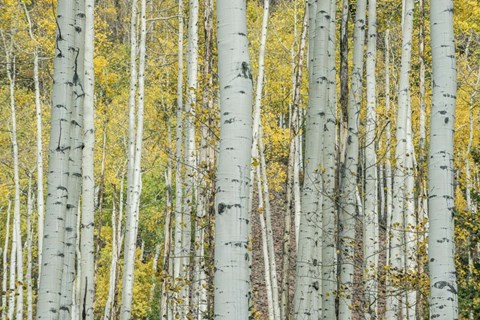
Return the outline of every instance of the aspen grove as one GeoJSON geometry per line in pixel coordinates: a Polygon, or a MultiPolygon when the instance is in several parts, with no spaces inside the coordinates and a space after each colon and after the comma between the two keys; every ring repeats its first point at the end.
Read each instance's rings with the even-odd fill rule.
{"type": "Polygon", "coordinates": [[[480,319],[480,4],[478,0],[132,0],[0,0],[0,320],[114,320],[146,319],[245,320],[362,320],[473,320],[480,319]]]}

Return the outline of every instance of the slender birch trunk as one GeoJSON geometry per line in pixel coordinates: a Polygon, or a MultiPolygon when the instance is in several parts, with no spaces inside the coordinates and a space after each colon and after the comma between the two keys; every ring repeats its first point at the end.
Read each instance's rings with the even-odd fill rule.
{"type": "Polygon", "coordinates": [[[324,140],[322,153],[324,166],[325,169],[322,175],[323,184],[322,189],[323,194],[322,211],[322,226],[323,230],[322,253],[322,319],[334,319],[336,315],[335,301],[337,288],[337,248],[336,244],[337,230],[336,226],[337,222],[336,193],[337,150],[336,145],[337,133],[336,74],[336,2],[331,0],[330,9],[330,18],[329,35],[327,51],[327,64],[328,72],[327,77],[328,83],[327,88],[328,102],[325,113],[325,119],[323,131],[324,140]]]}
{"type": "Polygon", "coordinates": [[[93,320],[94,314],[95,281],[94,268],[95,261],[94,242],[94,216],[95,210],[94,203],[95,189],[94,166],[94,150],[95,138],[94,115],[94,52],[94,0],[85,0],[85,40],[84,63],[84,103],[83,113],[84,117],[83,130],[83,142],[84,146],[82,158],[82,171],[83,175],[82,196],[81,237],[81,265],[80,292],[78,298],[80,300],[79,313],[83,319],[93,320]]]}
{"type": "Polygon", "coordinates": [[[388,28],[385,32],[385,40],[384,38],[385,46],[385,95],[385,108],[387,116],[387,122],[385,132],[386,136],[385,140],[386,146],[385,163],[386,205],[386,237],[388,242],[387,247],[387,264],[389,260],[391,248],[391,231],[392,209],[393,205],[392,180],[391,151],[391,121],[390,92],[390,54],[389,35],[390,31],[388,28]]]}
{"type": "MultiPolygon", "coordinates": [[[[178,0],[178,18],[179,22],[178,31],[178,63],[177,86],[177,101],[176,148],[175,195],[175,218],[174,249],[174,271],[173,273],[175,286],[179,289],[185,285],[183,279],[181,279],[182,257],[182,224],[183,210],[182,206],[183,200],[183,175],[182,171],[183,155],[182,149],[183,139],[183,75],[184,67],[183,58],[184,16],[183,0],[178,0]]],[[[177,317],[177,303],[181,306],[184,302],[178,303],[174,301],[173,309],[174,317],[177,317]]]]}
{"type": "MultiPolygon", "coordinates": [[[[297,193],[296,187],[299,187],[299,167],[297,160],[299,131],[300,127],[299,123],[300,112],[299,108],[300,100],[300,91],[303,74],[303,70],[307,32],[308,28],[308,14],[304,14],[304,19],[300,39],[300,43],[298,55],[298,62],[294,64],[293,96],[291,110],[291,117],[289,125],[290,136],[289,153],[289,162],[287,176],[287,206],[284,220],[285,222],[285,233],[283,243],[283,253],[282,274],[280,310],[281,319],[287,319],[289,315],[290,267],[290,247],[291,231],[292,211],[294,214],[295,223],[297,220],[297,215],[300,217],[301,208],[299,208],[300,200],[300,192],[299,188],[297,193]]],[[[295,236],[297,237],[298,230],[295,224],[295,236]]]]}
{"type": "MultiPolygon", "coordinates": [[[[264,207],[263,205],[266,233],[267,255],[265,260],[269,265],[266,276],[270,278],[273,314],[273,319],[278,319],[280,316],[280,308],[278,294],[278,285],[272,227],[271,226],[271,212],[268,187],[268,182],[266,172],[266,165],[263,142],[263,135],[261,121],[261,104],[263,88],[265,63],[265,58],[270,2],[266,0],[264,6],[261,33],[261,39],[259,57],[259,67],[257,79],[254,112],[252,156],[255,159],[260,159],[259,165],[253,167],[252,173],[258,171],[257,176],[261,178],[260,183],[259,193],[263,193],[264,207]]],[[[252,182],[254,177],[251,173],[252,182]]]]}
{"type": "Polygon", "coordinates": [[[42,264],[38,294],[37,319],[54,319],[59,310],[59,302],[61,294],[61,278],[63,267],[63,257],[64,225],[68,194],[68,174],[70,146],[70,129],[72,98],[73,71],[75,54],[70,48],[74,47],[75,24],[74,16],[75,0],[58,2],[57,11],[56,53],[54,60],[54,81],[52,103],[50,140],[49,148],[48,189],[46,206],[47,210],[44,227],[44,239],[42,249],[42,264]]]}
{"type": "MultiPolygon", "coordinates": [[[[5,48],[6,52],[6,61],[7,75],[9,83],[9,91],[11,122],[11,137],[12,147],[13,169],[14,191],[13,229],[14,229],[12,240],[12,255],[16,254],[16,264],[11,262],[10,267],[13,271],[16,267],[16,272],[12,273],[14,277],[10,279],[11,298],[16,299],[16,310],[15,315],[16,319],[23,319],[23,251],[21,231],[20,198],[19,156],[18,152],[17,133],[16,108],[15,92],[16,70],[16,58],[13,52],[13,41],[10,48],[5,48]],[[15,247],[15,253],[13,250],[15,247]]],[[[13,311],[13,304],[9,308],[9,314],[11,307],[13,311]]],[[[9,318],[13,320],[13,313],[9,318]]]]}
{"type": "MultiPolygon", "coordinates": [[[[187,54],[187,97],[185,103],[185,144],[184,148],[185,166],[185,186],[183,202],[182,223],[182,246],[181,253],[182,257],[181,268],[181,278],[187,283],[180,289],[180,298],[182,302],[181,306],[180,317],[185,318],[189,315],[190,297],[190,287],[188,284],[191,277],[190,272],[192,252],[192,232],[191,219],[194,212],[196,185],[197,158],[195,121],[196,111],[196,97],[198,81],[198,25],[199,5],[198,0],[189,0],[189,7],[188,35],[187,54]]],[[[197,228],[196,232],[201,232],[197,228]]]]}
{"type": "Polygon", "coordinates": [[[342,171],[342,190],[341,209],[339,215],[340,267],[340,286],[339,319],[344,320],[352,318],[354,277],[354,250],[356,217],[358,216],[360,203],[358,203],[357,198],[358,189],[357,186],[359,159],[359,126],[360,108],[362,96],[363,64],[365,32],[366,8],[366,0],[357,0],[354,34],[353,62],[351,80],[351,86],[348,98],[348,123],[346,142],[346,148],[342,171]]]}
{"type": "Polygon", "coordinates": [[[243,320],[249,318],[249,301],[251,297],[248,244],[249,219],[248,212],[251,163],[252,128],[251,124],[252,78],[248,49],[246,17],[246,1],[217,0],[217,11],[218,52],[219,60],[218,67],[220,90],[221,122],[219,154],[217,170],[217,176],[215,248],[215,273],[214,277],[215,295],[214,305],[215,313],[215,319],[243,320]]]}
{"type": "Polygon", "coordinates": [[[120,318],[126,320],[130,318],[131,298],[131,286],[133,283],[133,268],[136,255],[135,254],[136,245],[135,228],[136,219],[133,214],[135,210],[133,198],[135,189],[134,180],[135,175],[134,171],[135,165],[135,123],[136,107],[137,85],[138,78],[137,73],[137,0],[133,0],[131,6],[130,39],[130,81],[129,104],[128,150],[127,185],[127,208],[125,228],[124,255],[124,265],[122,281],[122,301],[120,318]]]}
{"type": "Polygon", "coordinates": [[[116,205],[114,200],[112,204],[112,215],[111,219],[112,227],[112,256],[110,266],[108,295],[107,300],[105,305],[103,319],[107,320],[111,318],[111,313],[112,307],[115,291],[116,281],[115,283],[116,275],[116,266],[118,258],[118,251],[117,246],[118,242],[117,237],[117,212],[116,205]]]}
{"type": "Polygon", "coordinates": [[[11,201],[9,200],[8,204],[7,213],[7,217],[5,235],[5,241],[3,250],[3,254],[2,269],[3,267],[2,276],[2,320],[7,320],[7,295],[8,297],[7,291],[8,267],[9,263],[8,258],[8,249],[10,241],[10,230],[11,208],[11,201]]]}
{"type": "MultiPolygon", "coordinates": [[[[36,124],[36,147],[37,183],[37,232],[38,266],[39,273],[40,275],[42,265],[41,260],[41,252],[43,240],[44,208],[44,195],[43,162],[43,152],[42,129],[42,108],[40,96],[39,65],[38,45],[36,43],[33,53],[34,62],[33,78],[34,82],[35,100],[36,124]]],[[[27,20],[29,35],[32,41],[36,42],[33,32],[33,25],[31,21],[29,12],[24,2],[22,3],[27,20]]]]}
{"type": "MultiPolygon", "coordinates": [[[[409,116],[407,120],[407,138],[405,166],[407,176],[405,184],[405,239],[404,256],[405,254],[405,272],[412,275],[416,274],[417,270],[417,213],[415,209],[415,176],[414,178],[415,162],[412,126],[410,98],[408,107],[409,109],[409,116]]],[[[415,305],[417,301],[416,290],[408,289],[405,294],[405,301],[403,318],[416,320],[415,305]]]]}
{"type": "Polygon", "coordinates": [[[65,222],[64,249],[64,264],[62,276],[62,288],[60,300],[60,304],[59,319],[70,319],[72,306],[74,304],[73,297],[75,274],[77,231],[77,219],[82,180],[83,127],[84,77],[84,56],[85,40],[84,36],[85,22],[85,4],[84,0],[77,0],[75,7],[75,21],[76,25],[75,40],[75,46],[71,49],[75,50],[73,84],[73,101],[70,126],[70,140],[69,173],[67,185],[69,194],[68,196],[65,222]]]}
{"type": "MultiPolygon", "coordinates": [[[[165,273],[171,274],[171,270],[169,267],[171,244],[171,217],[173,201],[172,188],[172,171],[171,156],[172,154],[169,146],[168,152],[169,156],[167,163],[167,169],[165,175],[165,183],[167,192],[166,197],[166,215],[165,220],[164,243],[162,265],[162,271],[165,273]]],[[[168,297],[169,293],[167,290],[167,282],[165,279],[162,281],[161,296],[161,303],[160,307],[161,311],[161,319],[166,319],[168,311],[168,297]]],[[[166,124],[168,129],[168,145],[170,146],[171,142],[171,135],[170,128],[169,124],[166,124]]]]}
{"type": "Polygon", "coordinates": [[[12,225],[12,245],[10,254],[9,273],[9,280],[8,303],[8,308],[7,319],[14,319],[15,315],[15,310],[16,282],[16,278],[17,256],[17,231],[15,227],[15,219],[12,225]]]}
{"type": "MultiPolygon", "coordinates": [[[[146,54],[146,0],[141,0],[140,30],[139,60],[138,85],[138,95],[137,126],[135,136],[135,141],[133,175],[133,186],[127,220],[129,225],[130,230],[125,242],[123,286],[122,289],[122,304],[120,314],[120,320],[128,320],[132,318],[133,285],[134,277],[134,269],[136,257],[136,243],[138,227],[140,198],[142,185],[141,176],[142,145],[143,139],[144,105],[144,94],[146,54]]],[[[135,63],[134,59],[131,63],[135,63]]]]}
{"type": "Polygon", "coordinates": [[[194,300],[193,305],[195,314],[198,320],[208,317],[208,311],[209,303],[208,299],[209,285],[207,278],[207,253],[205,249],[206,236],[208,236],[208,221],[208,211],[211,205],[210,202],[212,185],[209,178],[209,174],[212,167],[213,158],[210,154],[210,143],[211,135],[209,126],[213,109],[213,79],[212,75],[213,65],[213,55],[212,51],[214,46],[213,39],[213,0],[208,0],[204,2],[204,61],[205,61],[203,69],[204,85],[202,99],[202,111],[205,116],[201,122],[200,126],[201,130],[200,147],[198,158],[198,163],[199,173],[197,186],[198,190],[196,220],[197,226],[195,236],[195,244],[196,250],[194,262],[195,266],[193,296],[194,300]]]}
{"type": "Polygon", "coordinates": [[[197,192],[198,196],[197,201],[195,244],[196,249],[194,261],[195,268],[194,277],[193,299],[194,313],[199,320],[207,317],[208,309],[208,286],[206,264],[205,240],[207,211],[209,207],[210,187],[211,189],[209,174],[212,165],[209,153],[210,134],[208,125],[213,107],[212,91],[213,81],[211,73],[213,69],[213,61],[212,50],[214,45],[212,36],[213,32],[213,0],[204,1],[204,40],[205,45],[204,49],[205,61],[203,72],[205,82],[203,90],[202,103],[203,112],[206,116],[200,124],[201,134],[198,162],[199,174],[197,181],[197,192]]]}
{"type": "Polygon", "coordinates": [[[458,303],[456,277],[454,258],[454,223],[453,219],[454,207],[453,135],[454,131],[457,83],[456,78],[456,66],[453,21],[453,2],[449,0],[438,0],[430,4],[430,21],[431,33],[433,93],[432,100],[428,180],[429,190],[429,244],[430,296],[430,319],[458,319],[458,303]]]}
{"type": "Polygon", "coordinates": [[[27,250],[27,265],[26,276],[27,298],[27,320],[33,320],[33,294],[32,271],[32,257],[33,235],[32,216],[34,199],[32,193],[32,177],[30,173],[29,174],[27,197],[27,220],[26,218],[27,236],[26,242],[27,250]]]}
{"type": "Polygon", "coordinates": [[[394,192],[393,197],[391,228],[391,253],[389,259],[390,273],[387,280],[387,295],[386,318],[388,320],[398,319],[400,312],[399,305],[402,295],[397,292],[398,288],[395,284],[395,278],[404,272],[405,256],[404,246],[405,211],[412,199],[407,198],[408,194],[406,182],[410,173],[408,171],[407,164],[411,155],[408,154],[407,146],[409,137],[408,133],[410,95],[410,77],[412,45],[414,0],[406,0],[405,5],[405,16],[403,20],[401,67],[399,78],[398,99],[398,109],[396,127],[395,170],[393,180],[393,188],[394,192]]]}
{"type": "Polygon", "coordinates": [[[298,246],[294,308],[294,319],[302,319],[307,316],[319,317],[321,305],[321,290],[322,286],[321,279],[321,243],[316,239],[322,237],[321,205],[322,201],[321,188],[321,169],[323,165],[323,158],[321,154],[323,141],[321,133],[324,126],[325,111],[327,106],[327,89],[328,83],[327,54],[330,20],[330,0],[318,1],[315,28],[314,53],[312,76],[309,81],[309,101],[305,134],[305,161],[306,165],[302,199],[302,210],[298,246]]]}
{"type": "Polygon", "coordinates": [[[265,222],[264,211],[264,196],[262,188],[261,177],[260,170],[254,170],[256,174],[258,195],[258,200],[259,204],[258,206],[257,215],[259,219],[261,233],[262,245],[262,251],[264,260],[265,282],[265,288],[267,295],[267,300],[269,320],[274,320],[275,318],[274,305],[272,289],[270,263],[270,258],[268,250],[267,229],[265,222]]]}
{"type": "Polygon", "coordinates": [[[364,264],[363,271],[364,290],[365,316],[369,319],[375,319],[377,312],[378,284],[379,233],[378,196],[378,180],[377,167],[376,144],[376,124],[377,120],[376,111],[376,49],[377,33],[376,0],[370,0],[368,3],[368,27],[366,69],[367,112],[366,119],[365,158],[365,212],[363,224],[364,228],[364,238],[363,242],[364,264]]]}
{"type": "MultiPolygon", "coordinates": [[[[417,203],[417,224],[422,228],[417,230],[416,240],[417,242],[417,246],[425,242],[424,226],[427,214],[427,193],[425,181],[426,153],[426,103],[425,98],[426,94],[425,77],[425,17],[424,0],[419,0],[419,56],[420,60],[419,81],[419,97],[420,101],[419,128],[419,138],[418,151],[419,157],[417,181],[417,186],[419,186],[417,203]]],[[[424,299],[419,289],[417,289],[416,313],[419,319],[424,319],[424,299]]],[[[417,274],[424,274],[424,263],[418,263],[418,269],[417,274]]],[[[421,262],[420,251],[417,255],[417,260],[421,262]]]]}

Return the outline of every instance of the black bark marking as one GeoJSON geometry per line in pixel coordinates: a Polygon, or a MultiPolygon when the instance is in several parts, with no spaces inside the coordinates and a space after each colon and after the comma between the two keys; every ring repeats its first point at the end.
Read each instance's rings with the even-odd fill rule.
{"type": "Polygon", "coordinates": [[[86,311],[86,301],[88,285],[88,279],[89,278],[85,277],[85,290],[83,299],[83,303],[82,318],[84,320],[87,318],[86,311]]]}
{"type": "Polygon", "coordinates": [[[218,207],[218,211],[219,215],[223,214],[225,211],[225,209],[230,209],[234,207],[239,208],[241,208],[241,205],[239,204],[235,204],[231,205],[223,203],[219,203],[218,207]]]}
{"type": "Polygon", "coordinates": [[[455,287],[451,284],[445,281],[439,281],[434,284],[434,286],[435,288],[440,289],[445,289],[443,288],[448,287],[447,291],[448,291],[456,295],[457,293],[457,291],[455,287]]]}
{"type": "Polygon", "coordinates": [[[251,73],[249,64],[245,61],[243,62],[242,63],[242,76],[247,79],[253,80],[252,73],[251,73]]]}

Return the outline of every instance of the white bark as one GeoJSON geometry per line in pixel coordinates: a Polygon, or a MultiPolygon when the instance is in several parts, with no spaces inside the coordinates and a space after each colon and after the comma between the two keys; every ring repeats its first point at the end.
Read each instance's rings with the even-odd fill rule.
{"type": "Polygon", "coordinates": [[[328,97],[328,103],[325,112],[325,122],[323,130],[324,141],[322,153],[325,171],[322,175],[323,184],[322,189],[323,194],[322,211],[322,226],[323,230],[322,251],[322,319],[335,319],[336,315],[335,300],[337,288],[337,248],[336,244],[337,228],[337,206],[336,202],[337,192],[336,186],[337,154],[336,142],[337,136],[337,115],[336,92],[336,2],[331,0],[330,9],[330,15],[329,38],[327,51],[328,59],[327,65],[328,71],[327,79],[328,81],[327,91],[328,97]]]}
{"type": "Polygon", "coordinates": [[[34,201],[32,193],[32,178],[29,172],[29,178],[27,196],[27,220],[26,218],[27,236],[26,242],[27,250],[27,267],[26,276],[27,298],[27,320],[33,320],[33,294],[32,271],[32,256],[33,234],[33,230],[31,217],[33,212],[33,203],[34,201]]]}
{"type": "Polygon", "coordinates": [[[214,307],[215,319],[243,320],[249,318],[249,300],[251,300],[248,244],[249,236],[249,218],[248,214],[251,161],[252,128],[251,123],[252,79],[248,48],[246,17],[246,1],[217,0],[218,68],[220,89],[221,123],[219,154],[217,170],[216,219],[215,244],[214,307]]]}
{"type": "Polygon", "coordinates": [[[8,270],[8,250],[10,238],[10,230],[11,208],[11,202],[10,199],[8,203],[7,216],[5,235],[5,241],[3,249],[2,272],[2,308],[3,306],[2,313],[2,320],[7,320],[7,284],[8,274],[7,276],[8,270]]]}
{"type": "Polygon", "coordinates": [[[377,312],[378,286],[378,277],[379,241],[378,188],[377,162],[376,149],[376,124],[377,120],[376,111],[376,52],[377,30],[376,0],[370,0],[368,3],[368,27],[366,69],[366,86],[367,104],[366,127],[365,150],[365,213],[363,222],[364,232],[363,246],[364,260],[363,272],[365,306],[366,310],[365,315],[367,319],[375,319],[377,312]]]}
{"type": "MultiPolygon", "coordinates": [[[[417,213],[415,210],[415,181],[414,172],[415,166],[412,124],[410,100],[409,102],[409,116],[407,120],[407,140],[405,166],[407,177],[406,175],[405,190],[405,244],[405,271],[409,274],[416,274],[417,270],[417,213]]],[[[407,319],[416,320],[415,307],[417,299],[415,290],[407,290],[406,294],[403,317],[407,319]]]]}
{"type": "MultiPolygon", "coordinates": [[[[44,194],[43,163],[43,153],[42,130],[42,108],[40,96],[39,65],[39,56],[38,52],[39,50],[36,44],[33,53],[34,63],[33,78],[34,82],[35,98],[36,126],[36,147],[37,183],[37,236],[38,242],[37,246],[38,252],[38,266],[39,274],[41,271],[41,252],[43,240],[44,208],[44,194]]],[[[35,42],[36,40],[33,33],[33,27],[28,10],[24,2],[22,3],[28,24],[28,29],[31,40],[35,42]]]]}
{"type": "Polygon", "coordinates": [[[300,223],[296,272],[296,282],[294,304],[294,319],[304,319],[309,316],[318,318],[321,306],[321,243],[317,240],[322,237],[321,201],[321,170],[323,170],[323,158],[321,154],[323,141],[322,134],[327,103],[327,90],[328,82],[327,55],[330,21],[330,0],[323,0],[318,2],[316,9],[315,35],[314,42],[312,75],[309,81],[309,98],[305,134],[305,175],[302,198],[302,213],[300,223]]]}
{"type": "Polygon", "coordinates": [[[403,20],[401,65],[399,78],[398,97],[398,106],[396,126],[395,169],[393,180],[393,191],[394,189],[392,208],[391,230],[390,255],[388,263],[390,267],[390,273],[387,277],[387,294],[386,317],[387,320],[397,319],[400,314],[399,303],[402,297],[396,290],[393,279],[404,272],[405,257],[404,244],[405,210],[413,199],[408,199],[406,182],[409,174],[407,167],[407,159],[409,156],[407,152],[407,146],[409,137],[408,132],[409,115],[410,111],[409,105],[410,101],[410,77],[412,45],[414,0],[405,0],[405,16],[403,20]]]}
{"type": "MultiPolygon", "coordinates": [[[[167,153],[168,157],[167,162],[167,168],[165,174],[166,201],[164,234],[163,253],[162,263],[161,267],[163,272],[171,277],[173,271],[170,267],[171,257],[171,239],[172,232],[171,228],[173,199],[172,188],[172,165],[171,132],[170,124],[166,122],[167,132],[167,153]]],[[[167,289],[167,284],[171,284],[171,282],[164,278],[162,282],[161,291],[161,301],[160,303],[161,319],[166,319],[167,315],[172,316],[169,312],[169,303],[168,299],[170,293],[167,289]]],[[[155,288],[152,286],[151,297],[153,298],[155,288]]]]}
{"type": "MultiPolygon", "coordinates": [[[[182,153],[183,135],[183,72],[184,68],[183,57],[183,32],[184,34],[183,0],[178,0],[178,18],[179,22],[178,31],[178,63],[177,86],[177,95],[176,140],[176,152],[175,156],[176,160],[175,183],[175,221],[174,244],[174,268],[173,275],[175,287],[184,286],[183,279],[180,278],[182,265],[182,217],[183,210],[182,206],[183,200],[183,179],[182,174],[183,152],[182,153]]],[[[174,317],[177,316],[177,303],[174,301],[173,309],[174,317]]]]}
{"type": "MultiPolygon", "coordinates": [[[[282,282],[281,287],[281,319],[288,319],[289,311],[290,271],[290,248],[291,230],[292,212],[294,213],[296,245],[298,242],[298,235],[297,216],[299,224],[301,210],[300,205],[299,171],[298,154],[298,148],[300,121],[299,123],[300,112],[299,108],[300,100],[300,91],[303,74],[303,70],[307,32],[308,28],[308,15],[305,13],[300,39],[300,43],[298,55],[298,62],[293,61],[293,93],[291,111],[291,118],[289,124],[290,135],[289,154],[289,162],[287,176],[287,206],[285,214],[285,230],[283,248],[282,282]]],[[[296,57],[292,52],[292,61],[296,57]]]]}
{"type": "Polygon", "coordinates": [[[78,297],[80,304],[78,311],[83,319],[93,320],[94,314],[95,283],[94,266],[95,261],[94,242],[94,213],[95,209],[94,205],[95,189],[94,166],[94,148],[95,138],[94,115],[94,40],[94,0],[85,0],[85,33],[84,78],[84,106],[83,113],[84,117],[83,130],[84,134],[83,139],[84,146],[82,158],[82,169],[83,175],[82,196],[81,237],[81,265],[80,292],[78,297]]]}
{"type": "MultiPolygon", "coordinates": [[[[134,269],[136,257],[136,244],[139,216],[139,211],[141,188],[142,185],[141,180],[142,175],[141,172],[142,146],[143,138],[144,104],[145,69],[146,59],[146,0],[141,1],[140,29],[139,62],[138,85],[138,96],[137,125],[135,137],[135,147],[133,173],[133,190],[130,201],[130,206],[127,210],[127,220],[130,230],[127,234],[128,236],[125,241],[123,286],[122,289],[122,304],[120,314],[120,320],[128,320],[132,318],[133,285],[134,277],[134,269]]],[[[132,59],[132,63],[136,62],[132,59]]]]}
{"type": "MultiPolygon", "coordinates": [[[[13,229],[12,246],[12,256],[14,253],[13,248],[15,248],[16,264],[12,261],[10,267],[12,271],[16,268],[16,280],[15,277],[15,272],[10,280],[11,300],[16,297],[16,310],[15,315],[16,319],[23,319],[23,252],[21,232],[20,199],[19,159],[17,137],[16,107],[15,94],[16,68],[16,58],[13,52],[13,38],[10,46],[5,48],[6,52],[6,68],[9,85],[10,111],[11,115],[11,137],[12,147],[13,169],[14,191],[13,229]]],[[[13,307],[13,303],[9,308],[9,314],[13,307]]],[[[13,320],[13,313],[9,318],[13,320]]],[[[5,46],[7,45],[4,40],[5,46]]]]}
{"type": "Polygon", "coordinates": [[[339,320],[346,320],[352,318],[354,275],[354,245],[356,237],[355,232],[356,217],[358,216],[360,203],[359,204],[356,197],[357,191],[357,182],[359,159],[359,128],[360,108],[362,97],[362,84],[365,31],[366,9],[366,0],[357,0],[354,34],[353,62],[352,66],[351,85],[348,100],[348,124],[346,140],[346,148],[342,171],[342,197],[340,207],[339,219],[340,259],[340,283],[339,320]]]}
{"type": "MultiPolygon", "coordinates": [[[[191,229],[191,219],[194,207],[196,187],[196,172],[197,168],[196,153],[197,153],[195,137],[196,133],[195,127],[196,101],[198,69],[198,25],[199,5],[198,0],[189,0],[189,7],[188,35],[187,54],[187,96],[184,109],[185,113],[185,145],[184,149],[185,165],[185,187],[183,201],[182,224],[181,273],[180,277],[186,281],[190,278],[190,265],[192,250],[191,242],[192,238],[191,229]]],[[[190,285],[183,285],[180,291],[179,297],[182,302],[180,305],[180,317],[184,318],[189,315],[190,285]]]]}
{"type": "Polygon", "coordinates": [[[453,135],[454,131],[457,83],[456,78],[456,66],[453,23],[453,0],[438,0],[431,3],[430,10],[431,43],[432,53],[432,75],[433,87],[430,138],[429,165],[428,169],[429,199],[429,243],[430,297],[430,319],[458,319],[458,305],[456,277],[454,258],[454,223],[453,219],[454,209],[453,135]]]}
{"type": "MultiPolygon", "coordinates": [[[[115,292],[116,282],[116,271],[117,271],[116,267],[118,259],[118,251],[117,244],[118,246],[117,233],[117,222],[116,205],[114,200],[112,204],[112,215],[111,219],[112,229],[112,254],[110,266],[109,281],[109,287],[107,299],[104,310],[103,319],[106,320],[110,319],[112,310],[112,306],[115,292]]],[[[121,192],[123,192],[123,178],[122,183],[121,192]]]]}
{"type": "Polygon", "coordinates": [[[67,189],[70,146],[70,123],[72,100],[73,69],[75,56],[73,50],[75,29],[74,13],[75,1],[69,0],[57,3],[57,27],[56,50],[54,61],[54,81],[52,103],[50,140],[49,148],[48,189],[46,206],[47,210],[44,227],[44,238],[42,250],[42,264],[38,294],[37,313],[37,319],[55,319],[59,311],[59,299],[61,295],[61,278],[63,267],[63,258],[64,224],[68,193],[67,189]]]}
{"type": "Polygon", "coordinates": [[[59,319],[70,319],[73,302],[72,298],[74,286],[75,274],[77,231],[76,227],[82,179],[83,128],[84,76],[84,63],[83,59],[84,55],[85,40],[84,36],[85,22],[85,4],[84,0],[77,0],[75,8],[75,46],[71,49],[75,51],[74,64],[73,87],[73,102],[71,114],[70,131],[70,138],[69,173],[67,187],[69,193],[67,201],[65,224],[64,247],[64,266],[62,276],[62,288],[60,302],[59,319]]]}
{"type": "MultiPolygon", "coordinates": [[[[273,312],[272,319],[280,319],[280,307],[278,295],[278,285],[274,247],[273,240],[273,234],[271,224],[271,212],[268,187],[268,182],[266,172],[266,165],[263,142],[263,135],[261,123],[261,105],[263,88],[265,65],[265,57],[267,37],[270,2],[266,0],[264,4],[261,33],[261,37],[259,55],[259,65],[256,88],[254,112],[252,155],[252,159],[260,160],[258,165],[253,167],[250,179],[254,180],[253,172],[257,172],[257,176],[261,178],[260,183],[259,193],[263,193],[262,197],[264,203],[261,204],[264,211],[266,234],[267,255],[265,261],[270,264],[266,269],[267,273],[265,277],[269,277],[270,289],[272,297],[272,310],[273,312]]],[[[252,196],[252,191],[249,195],[252,196]]]]}
{"type": "Polygon", "coordinates": [[[267,295],[267,302],[268,308],[269,320],[275,320],[274,304],[272,290],[270,263],[270,258],[268,250],[267,229],[265,222],[264,211],[264,201],[263,196],[261,179],[260,170],[253,170],[256,174],[259,206],[258,207],[257,214],[259,219],[260,225],[262,244],[262,251],[264,260],[265,282],[265,288],[267,295]]]}
{"type": "Polygon", "coordinates": [[[391,149],[391,124],[390,117],[391,119],[390,102],[390,65],[389,28],[385,32],[385,63],[385,108],[387,116],[387,122],[385,132],[386,136],[385,171],[385,177],[386,209],[386,230],[387,248],[386,261],[389,262],[391,247],[391,231],[392,209],[393,204],[392,183],[391,149]]]}
{"type": "Polygon", "coordinates": [[[16,278],[17,256],[17,231],[15,227],[15,220],[12,225],[12,245],[10,255],[10,262],[8,266],[9,268],[9,280],[8,303],[8,315],[7,319],[14,319],[15,311],[15,307],[16,285],[16,278]]]}

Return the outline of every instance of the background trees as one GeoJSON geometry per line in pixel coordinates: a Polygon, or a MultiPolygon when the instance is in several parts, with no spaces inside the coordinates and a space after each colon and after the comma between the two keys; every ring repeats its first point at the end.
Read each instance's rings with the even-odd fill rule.
{"type": "MultiPolygon", "coordinates": [[[[453,20],[456,46],[437,44],[436,12],[451,15],[451,2],[420,3],[391,1],[308,1],[270,1],[267,26],[263,21],[265,1],[250,1],[225,17],[212,9],[235,1],[199,1],[184,1],[138,2],[136,13],[130,3],[106,0],[96,2],[93,30],[93,3],[85,1],[85,28],[81,28],[83,17],[73,10],[82,2],[60,1],[59,34],[52,14],[57,8],[49,1],[2,1],[0,17],[0,99],[5,107],[0,110],[0,223],[2,314],[20,318],[48,315],[64,307],[50,292],[68,294],[73,314],[106,319],[117,318],[123,305],[126,318],[173,318],[177,312],[194,314],[197,319],[211,319],[214,315],[214,260],[223,257],[219,245],[239,251],[245,283],[242,310],[260,319],[303,313],[311,311],[328,319],[335,311],[335,298],[346,299],[341,316],[356,318],[376,314],[381,318],[393,297],[399,302],[393,317],[429,316],[429,278],[438,271],[427,256],[427,235],[431,235],[428,253],[450,252],[458,274],[458,296],[460,317],[480,318],[478,219],[479,69],[478,61],[480,9],[476,1],[455,2],[453,20]],[[243,148],[219,147],[220,127],[237,125],[224,102],[247,105],[252,87],[260,88],[258,124],[262,153],[249,162],[250,110],[244,109],[243,148]],[[247,193],[213,200],[218,191],[232,186],[231,181],[223,185],[219,169],[237,173],[234,158],[223,152],[238,152],[243,161],[242,177],[229,177],[247,193]],[[242,30],[233,31],[244,49],[225,53],[221,21],[232,22],[242,15],[242,30]],[[250,199],[253,215],[242,212],[241,223],[222,223],[214,213],[224,203],[225,210],[236,211],[235,203],[247,207],[250,199]],[[444,240],[433,220],[425,217],[427,208],[454,226],[455,242],[444,240]],[[349,278],[337,287],[337,265],[345,260],[336,251],[351,248],[349,278]],[[367,51],[361,54],[354,46],[355,21],[365,26],[367,51]],[[457,75],[439,76],[436,59],[443,56],[449,66],[455,52],[457,75]],[[215,230],[231,238],[242,225],[242,247],[214,238],[215,230]],[[338,230],[339,214],[351,207],[356,210],[348,229],[338,230]],[[456,215],[440,215],[433,202],[447,198],[456,215]],[[453,154],[448,164],[431,161],[427,150],[453,154]],[[70,192],[79,174],[83,183],[80,205],[70,192]],[[85,36],[85,73],[80,72],[81,47],[75,40],[85,36]],[[82,170],[72,168],[75,150],[83,148],[82,170]],[[269,278],[274,308],[269,314],[264,279],[269,278]],[[356,95],[350,119],[345,119],[348,91],[356,95]],[[71,293],[65,292],[61,275],[73,271],[71,293]],[[247,182],[251,167],[258,169],[251,199],[247,182]],[[229,77],[222,69],[235,58],[239,58],[229,77]],[[260,221],[266,222],[266,248],[262,242],[260,221]],[[410,74],[406,72],[408,60],[401,53],[411,49],[410,74]],[[83,91],[83,113],[74,111],[83,91]],[[82,125],[81,138],[64,134],[77,129],[82,125]],[[448,97],[438,97],[438,88],[449,88],[448,97]],[[266,36],[264,62],[260,54],[264,32],[266,36]],[[342,181],[342,160],[350,171],[342,181]],[[444,178],[446,192],[438,189],[440,178],[444,178]],[[458,78],[457,94],[449,83],[458,78]],[[405,142],[404,150],[395,155],[397,146],[405,142]],[[427,173],[429,165],[443,174],[427,173]],[[240,81],[247,87],[235,89],[235,82],[240,81]],[[308,291],[310,302],[299,300],[308,291]],[[279,287],[277,299],[273,297],[275,284],[279,287]],[[77,221],[73,205],[82,215],[77,221]],[[368,59],[365,72],[358,69],[368,59]],[[363,19],[363,5],[370,11],[363,19]],[[449,136],[439,140],[438,131],[449,136]],[[373,9],[377,12],[376,33],[373,9]]],[[[432,283],[432,290],[449,293],[448,288],[440,279],[432,283]]]]}

